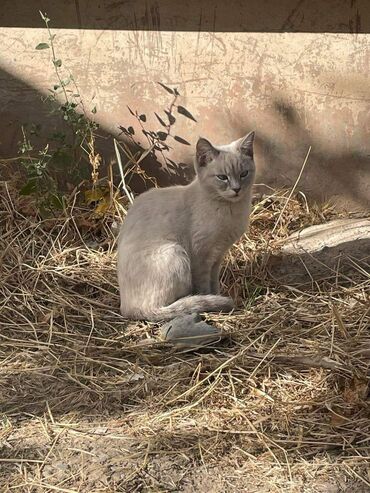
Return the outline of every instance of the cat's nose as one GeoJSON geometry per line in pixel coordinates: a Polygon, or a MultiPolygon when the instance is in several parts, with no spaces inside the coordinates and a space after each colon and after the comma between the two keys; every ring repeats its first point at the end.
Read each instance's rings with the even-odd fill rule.
{"type": "Polygon", "coordinates": [[[241,189],[241,187],[233,187],[232,189],[237,195],[241,189]]]}

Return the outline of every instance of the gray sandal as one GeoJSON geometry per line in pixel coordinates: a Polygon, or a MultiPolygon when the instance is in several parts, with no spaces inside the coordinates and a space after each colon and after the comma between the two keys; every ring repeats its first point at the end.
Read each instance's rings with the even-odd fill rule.
{"type": "Polygon", "coordinates": [[[204,347],[219,342],[222,337],[222,333],[215,327],[204,322],[198,313],[193,313],[193,314],[177,317],[163,325],[160,329],[159,334],[160,339],[171,342],[181,347],[188,348],[195,348],[204,347]]]}

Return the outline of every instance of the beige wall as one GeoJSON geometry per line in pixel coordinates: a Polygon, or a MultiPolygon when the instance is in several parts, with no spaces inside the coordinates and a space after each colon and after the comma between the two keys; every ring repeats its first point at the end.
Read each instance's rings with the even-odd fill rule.
{"type": "MultiPolygon", "coordinates": [[[[175,131],[194,144],[199,134],[216,143],[225,143],[255,128],[257,135],[257,150],[258,182],[274,187],[291,186],[296,180],[309,146],[311,153],[299,187],[314,199],[333,199],[350,207],[368,208],[370,204],[370,88],[369,80],[370,35],[366,33],[333,32],[343,30],[344,17],[349,13],[353,14],[352,25],[359,28],[358,13],[349,2],[328,2],[338,7],[331,19],[331,32],[242,32],[241,18],[248,15],[248,2],[218,3],[219,28],[214,22],[215,30],[228,26],[229,32],[209,32],[214,11],[199,11],[200,2],[184,2],[181,12],[185,31],[171,30],[171,26],[177,26],[179,12],[168,12],[168,2],[152,2],[157,8],[155,16],[146,19],[138,14],[140,21],[155,30],[135,30],[127,19],[132,19],[134,10],[133,2],[122,3],[128,29],[92,29],[92,23],[81,29],[62,27],[55,29],[58,55],[75,77],[87,104],[93,97],[98,109],[97,119],[107,133],[116,135],[118,124],[127,126],[133,123],[126,107],[127,103],[150,116],[153,130],[160,126],[151,114],[167,106],[168,96],[154,81],[160,81],[178,88],[182,96],[181,104],[187,107],[198,120],[197,124],[179,116],[175,131]],[[163,30],[157,30],[161,16],[161,5],[165,21],[163,30]],[[201,32],[193,29],[200,18],[203,24],[201,32]],[[238,29],[231,30],[234,18],[238,29]],[[191,12],[191,23],[185,14],[191,12]]],[[[27,27],[22,22],[0,28],[0,104],[3,109],[1,142],[4,155],[12,151],[17,139],[16,130],[19,120],[43,120],[45,110],[39,102],[37,93],[45,94],[55,80],[48,50],[35,52],[36,43],[47,40],[43,27],[27,27]]],[[[260,20],[261,16],[273,15],[278,25],[299,23],[300,11],[295,10],[289,19],[289,7],[294,2],[272,3],[274,9],[261,10],[262,2],[251,2],[251,26],[268,29],[260,20]]],[[[191,163],[193,149],[176,143],[171,158],[191,163]]],[[[331,13],[319,11],[320,3],[313,1],[309,11],[316,20],[331,13]]],[[[350,30],[350,23],[346,17],[346,31],[350,30]]],[[[53,19],[53,12],[49,7],[48,14],[53,19]]],[[[57,25],[62,25],[59,12],[57,25]]]]}

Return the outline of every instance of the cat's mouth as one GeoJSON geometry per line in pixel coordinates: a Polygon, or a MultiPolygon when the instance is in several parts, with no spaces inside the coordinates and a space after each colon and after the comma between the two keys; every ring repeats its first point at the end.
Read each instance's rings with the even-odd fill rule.
{"type": "Polygon", "coordinates": [[[242,194],[238,193],[234,193],[232,196],[231,194],[227,196],[227,199],[233,202],[239,201],[242,197],[242,194]]]}

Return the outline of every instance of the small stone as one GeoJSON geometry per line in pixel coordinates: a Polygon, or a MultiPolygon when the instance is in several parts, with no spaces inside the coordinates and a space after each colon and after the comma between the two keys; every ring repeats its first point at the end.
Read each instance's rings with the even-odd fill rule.
{"type": "Polygon", "coordinates": [[[352,274],[356,272],[356,262],[360,265],[368,263],[370,251],[370,219],[344,219],[334,220],[324,224],[311,226],[293,234],[282,242],[281,249],[278,253],[270,256],[267,267],[268,272],[275,280],[283,284],[294,286],[302,286],[331,278],[335,278],[342,275],[351,278],[352,274]]]}
{"type": "Polygon", "coordinates": [[[63,462],[57,462],[55,465],[56,468],[62,471],[66,471],[69,467],[69,465],[63,462]]]}

